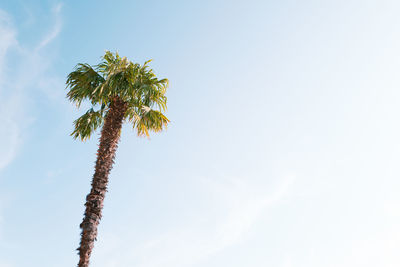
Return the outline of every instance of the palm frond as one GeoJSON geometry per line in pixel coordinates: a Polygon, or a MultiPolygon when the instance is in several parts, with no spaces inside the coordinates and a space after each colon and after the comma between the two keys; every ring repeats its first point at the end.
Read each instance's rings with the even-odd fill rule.
{"type": "Polygon", "coordinates": [[[91,134],[97,130],[95,129],[97,129],[102,126],[104,119],[104,105],[101,110],[95,111],[94,112],[93,108],[90,109],[84,114],[81,117],[74,121],[74,131],[70,134],[76,139],[80,139],[84,141],[89,138],[90,138],[91,134]]]}
{"type": "Polygon", "coordinates": [[[68,93],[67,92],[67,97],[70,101],[74,103],[79,107],[82,101],[86,99],[92,101],[94,100],[92,95],[96,88],[103,84],[104,78],[97,72],[88,64],[78,64],[73,72],[68,75],[66,83],[70,89],[68,93]]]}
{"type": "Polygon", "coordinates": [[[143,106],[140,112],[136,113],[133,120],[133,127],[136,128],[138,136],[145,136],[149,137],[149,131],[158,132],[159,132],[165,129],[170,121],[166,116],[159,111],[148,108],[150,107],[143,106]]]}

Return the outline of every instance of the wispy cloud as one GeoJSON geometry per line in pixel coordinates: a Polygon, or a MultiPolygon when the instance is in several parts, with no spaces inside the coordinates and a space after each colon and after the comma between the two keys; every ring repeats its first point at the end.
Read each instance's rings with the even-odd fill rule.
{"type": "Polygon", "coordinates": [[[39,44],[36,49],[38,50],[43,48],[46,46],[57,37],[61,30],[62,26],[62,22],[60,14],[62,9],[63,4],[61,3],[60,3],[53,7],[52,12],[55,20],[54,25],[50,32],[43,38],[39,44]]]}
{"type": "Polygon", "coordinates": [[[42,86],[46,87],[46,84],[53,84],[54,78],[47,78],[45,74],[51,63],[48,58],[41,56],[40,51],[54,40],[60,32],[62,24],[60,13],[63,4],[58,4],[52,10],[55,22],[53,28],[41,39],[36,47],[30,48],[20,44],[16,38],[18,31],[12,22],[12,17],[4,11],[0,9],[0,96],[2,100],[2,104],[0,107],[0,126],[0,145],[2,148],[0,151],[0,170],[9,164],[15,157],[23,139],[23,130],[29,123],[33,119],[26,110],[27,101],[26,96],[26,90],[30,90],[32,86],[36,86],[40,88],[42,86]]]}

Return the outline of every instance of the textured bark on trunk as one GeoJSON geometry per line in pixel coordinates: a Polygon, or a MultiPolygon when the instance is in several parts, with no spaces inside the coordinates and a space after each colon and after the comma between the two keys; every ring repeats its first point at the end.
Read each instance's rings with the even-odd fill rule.
{"type": "Polygon", "coordinates": [[[108,177],[114,162],[115,154],[120,136],[123,120],[127,107],[126,103],[116,97],[111,104],[101,132],[100,142],[97,154],[97,158],[95,166],[95,172],[92,181],[92,187],[90,192],[87,196],[85,205],[86,207],[83,221],[80,225],[81,230],[82,228],[80,246],[78,249],[80,258],[78,267],[88,267],[90,257],[97,235],[97,228],[101,218],[104,198],[107,190],[108,177]]]}

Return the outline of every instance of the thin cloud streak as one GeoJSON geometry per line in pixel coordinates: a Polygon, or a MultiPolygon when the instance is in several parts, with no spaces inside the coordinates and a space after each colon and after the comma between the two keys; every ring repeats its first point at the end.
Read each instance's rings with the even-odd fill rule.
{"type": "Polygon", "coordinates": [[[62,22],[60,14],[62,9],[63,4],[62,3],[58,3],[53,9],[52,12],[55,18],[55,21],[54,26],[50,32],[44,37],[35,50],[39,50],[43,48],[53,41],[59,34],[62,28],[62,22]]]}
{"type": "Polygon", "coordinates": [[[244,237],[248,234],[252,226],[266,209],[280,200],[285,196],[294,180],[294,176],[286,176],[271,194],[264,194],[257,189],[246,183],[246,179],[239,179],[223,183],[219,183],[209,180],[209,189],[219,196],[219,203],[215,205],[221,205],[221,213],[227,211],[222,219],[214,224],[212,223],[206,223],[206,227],[202,225],[193,225],[185,229],[169,233],[163,238],[159,240],[151,241],[153,245],[149,245],[141,251],[138,255],[146,255],[140,261],[139,267],[178,266],[186,266],[207,258],[229,247],[240,243],[244,237]],[[154,251],[158,252],[157,257],[154,257],[154,251]]]}

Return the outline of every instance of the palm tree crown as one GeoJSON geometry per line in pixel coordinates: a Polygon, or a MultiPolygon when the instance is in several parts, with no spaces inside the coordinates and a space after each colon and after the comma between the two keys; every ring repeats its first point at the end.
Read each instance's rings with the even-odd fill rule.
{"type": "Polygon", "coordinates": [[[123,119],[132,123],[134,128],[139,136],[149,136],[149,131],[160,132],[167,126],[169,120],[163,113],[166,109],[166,105],[167,99],[165,95],[168,84],[168,79],[158,79],[152,70],[148,66],[150,60],[141,65],[130,61],[125,57],[121,57],[116,53],[106,52],[101,63],[92,67],[88,64],[78,64],[73,72],[68,75],[66,84],[70,89],[67,94],[67,98],[79,107],[84,100],[87,100],[93,105],[88,111],[74,122],[75,128],[71,135],[75,138],[83,140],[88,139],[95,130],[102,126],[107,115],[112,102],[117,100],[123,102],[127,107],[125,114],[123,119]]]}

